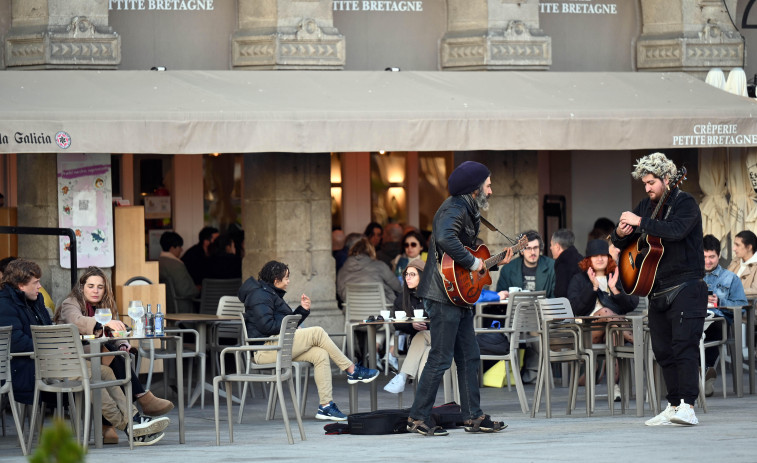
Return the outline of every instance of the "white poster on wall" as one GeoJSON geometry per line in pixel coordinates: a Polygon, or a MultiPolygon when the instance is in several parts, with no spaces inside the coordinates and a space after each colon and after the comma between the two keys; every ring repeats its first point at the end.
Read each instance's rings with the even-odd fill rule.
{"type": "MultiPolygon", "coordinates": [[[[111,171],[110,154],[87,154],[61,153],[57,159],[59,223],[60,228],[72,228],[76,236],[77,264],[79,268],[90,266],[113,267],[114,263],[113,233],[111,171]]],[[[61,237],[59,241],[61,267],[71,268],[69,237],[61,237]]]]}

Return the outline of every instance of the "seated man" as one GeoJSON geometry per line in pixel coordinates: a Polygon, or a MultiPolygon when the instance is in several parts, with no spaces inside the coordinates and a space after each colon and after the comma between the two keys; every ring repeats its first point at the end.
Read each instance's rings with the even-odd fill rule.
{"type": "Polygon", "coordinates": [[[184,263],[179,257],[182,251],[183,239],[175,232],[168,231],[161,234],[160,243],[162,250],[159,257],[159,276],[161,281],[168,281],[172,285],[176,299],[175,304],[175,308],[178,313],[189,313],[194,312],[194,306],[192,299],[199,296],[199,291],[188,271],[184,263]]]}
{"type": "Polygon", "coordinates": [[[509,298],[509,287],[516,287],[530,291],[546,291],[546,298],[554,298],[555,279],[554,260],[546,256],[541,255],[544,245],[542,238],[535,230],[524,232],[528,240],[527,247],[521,252],[519,257],[515,258],[501,269],[496,287],[501,299],[509,298]]]}
{"type": "MultiPolygon", "coordinates": [[[[52,322],[39,294],[41,270],[38,264],[24,259],[18,259],[8,264],[0,283],[0,326],[12,326],[11,352],[30,352],[35,349],[31,333],[31,325],[52,325],[52,322]]],[[[163,438],[163,431],[170,421],[165,417],[154,419],[141,416],[133,405],[129,408],[128,403],[120,387],[106,388],[102,395],[102,407],[103,418],[118,429],[126,431],[129,418],[134,420],[134,445],[152,445],[163,438]]],[[[31,406],[34,396],[35,368],[34,359],[27,357],[17,357],[12,360],[11,365],[13,373],[13,388],[15,400],[31,406]]],[[[101,365],[101,377],[105,380],[112,380],[116,377],[110,367],[101,365]]],[[[40,398],[44,402],[52,404],[57,402],[55,394],[42,391],[40,398]]],[[[114,443],[109,436],[104,436],[105,443],[114,443]]]]}
{"type": "MultiPolygon", "coordinates": [[[[704,235],[703,240],[705,272],[704,280],[707,284],[709,292],[708,299],[708,307],[717,316],[724,317],[729,325],[733,324],[733,313],[729,310],[721,310],[717,307],[740,307],[748,304],[740,278],[734,273],[719,266],[720,250],[720,242],[714,235],[704,235]]],[[[708,398],[714,394],[714,383],[717,377],[717,373],[714,367],[718,357],[718,347],[710,347],[705,350],[705,394],[708,398]]],[[[705,332],[705,341],[719,340],[723,337],[721,327],[717,324],[712,324],[705,332]]]]}
{"type": "MultiPolygon", "coordinates": [[[[276,336],[280,333],[282,320],[287,315],[298,314],[302,316],[301,324],[309,314],[312,300],[303,293],[300,297],[300,305],[293,311],[283,299],[288,286],[290,273],[287,264],[271,260],[262,267],[257,280],[251,277],[245,281],[239,291],[238,296],[245,306],[244,316],[248,336],[255,338],[276,336]]],[[[296,329],[292,351],[293,361],[304,361],[314,364],[314,377],[320,400],[320,405],[315,419],[339,421],[347,420],[347,416],[340,411],[332,399],[332,377],[330,359],[334,361],[340,369],[346,372],[349,385],[359,382],[369,383],[377,378],[378,371],[353,364],[333,342],[326,332],[319,326],[296,329]]],[[[273,351],[259,350],[254,353],[255,363],[275,363],[277,353],[273,351]]]]}
{"type": "Polygon", "coordinates": [[[578,265],[584,258],[578,251],[574,245],[575,237],[573,232],[568,229],[560,229],[553,233],[550,245],[550,250],[554,259],[555,282],[554,293],[554,297],[567,297],[568,289],[569,284],[574,275],[580,272],[578,265]]]}
{"type": "Polygon", "coordinates": [[[209,265],[210,253],[209,249],[210,245],[219,235],[219,229],[212,227],[204,227],[199,233],[199,242],[188,249],[181,258],[185,265],[195,284],[199,288],[202,284],[202,280],[207,277],[206,273],[209,265]]]}

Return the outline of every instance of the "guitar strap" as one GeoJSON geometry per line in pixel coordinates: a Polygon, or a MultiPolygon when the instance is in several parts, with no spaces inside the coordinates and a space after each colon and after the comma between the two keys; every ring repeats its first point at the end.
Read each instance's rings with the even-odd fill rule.
{"type": "Polygon", "coordinates": [[[677,188],[674,195],[669,204],[668,209],[665,215],[664,220],[668,220],[667,219],[672,211],[673,204],[677,196],[680,191],[680,188],[677,188]]]}

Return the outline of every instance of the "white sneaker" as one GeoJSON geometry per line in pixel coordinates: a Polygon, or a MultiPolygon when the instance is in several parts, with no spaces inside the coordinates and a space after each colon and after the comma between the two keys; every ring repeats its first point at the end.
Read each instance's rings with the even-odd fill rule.
{"type": "Polygon", "coordinates": [[[620,402],[621,400],[621,392],[618,384],[615,384],[613,390],[614,402],[620,402]]]}
{"type": "Polygon", "coordinates": [[[676,407],[673,407],[669,402],[667,407],[658,415],[646,421],[644,425],[650,426],[671,425],[671,419],[676,413],[676,407]]]}
{"type": "Polygon", "coordinates": [[[398,373],[383,389],[389,393],[398,394],[404,391],[407,378],[407,375],[404,373],[398,373]]]}
{"type": "Polygon", "coordinates": [[[676,409],[676,413],[670,418],[670,422],[675,424],[692,426],[698,424],[698,420],[695,414],[693,406],[685,403],[682,399],[680,405],[676,409]]]}

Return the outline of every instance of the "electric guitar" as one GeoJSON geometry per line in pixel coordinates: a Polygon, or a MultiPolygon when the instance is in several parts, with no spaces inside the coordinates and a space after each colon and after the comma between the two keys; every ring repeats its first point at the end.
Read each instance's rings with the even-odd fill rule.
{"type": "MultiPolygon", "coordinates": [[[[490,257],[490,252],[484,244],[474,250],[468,247],[465,248],[476,257],[484,261],[484,268],[480,271],[470,270],[459,265],[449,256],[444,252],[441,262],[441,269],[444,286],[450,301],[454,304],[460,306],[468,306],[476,303],[484,286],[493,283],[488,269],[493,267],[504,258],[508,248],[496,255],[490,257]]],[[[514,253],[519,252],[527,246],[529,240],[523,234],[512,248],[514,253]]]]}
{"type": "MultiPolygon", "coordinates": [[[[621,251],[618,262],[621,284],[627,294],[645,297],[649,294],[654,283],[658,266],[664,252],[661,238],[643,233],[637,240],[629,244],[621,251]]],[[[651,218],[659,220],[663,206],[669,197],[670,192],[681,184],[686,178],[686,168],[681,168],[679,175],[670,181],[668,185],[651,216],[651,218]]]]}

